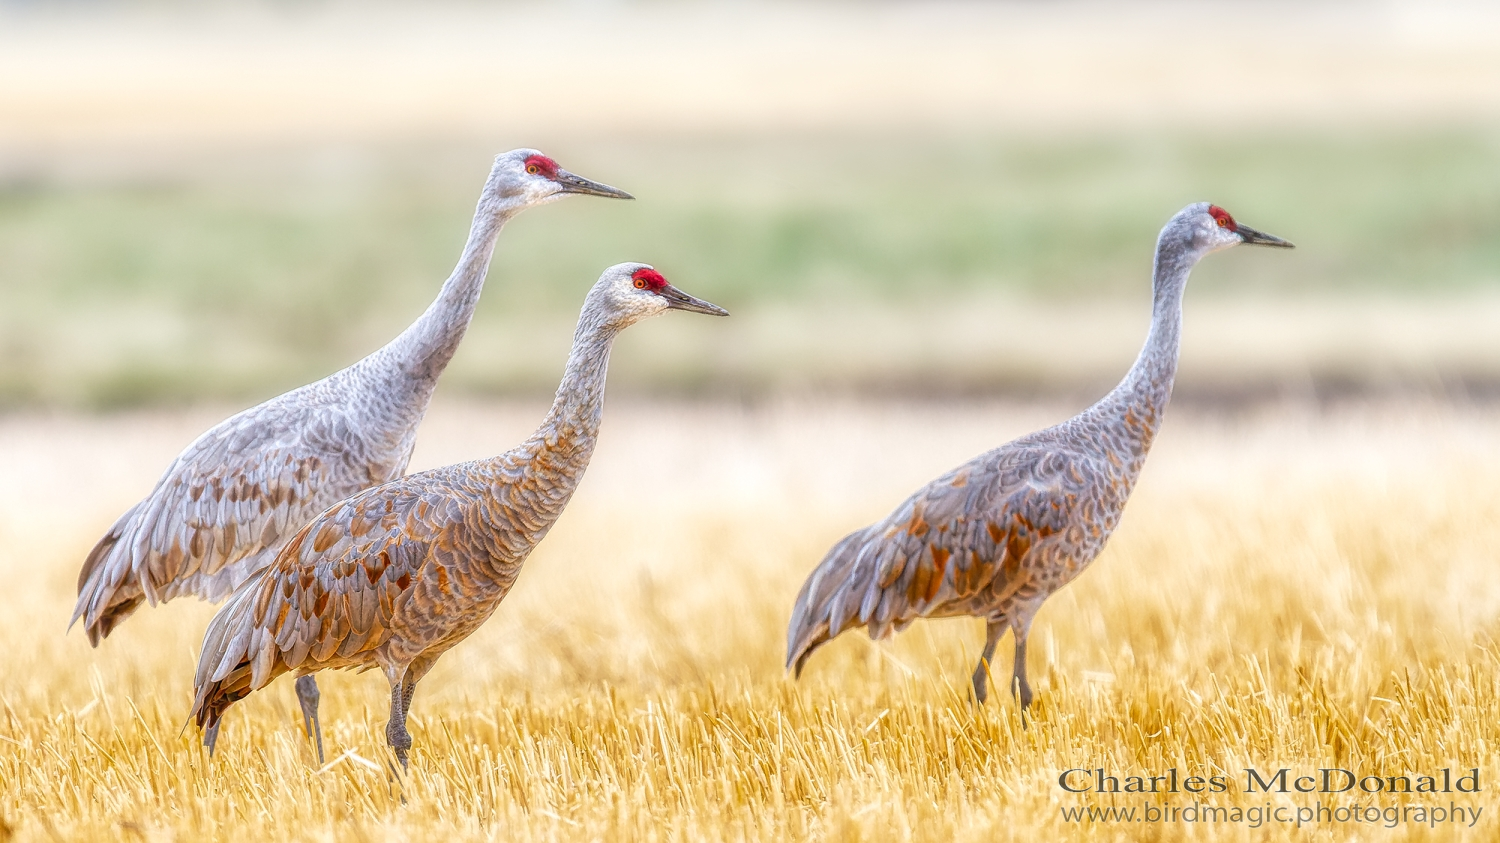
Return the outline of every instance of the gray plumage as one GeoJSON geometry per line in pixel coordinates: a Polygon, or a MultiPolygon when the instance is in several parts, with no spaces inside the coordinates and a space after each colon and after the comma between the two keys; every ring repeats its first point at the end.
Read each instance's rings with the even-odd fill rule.
{"type": "Polygon", "coordinates": [[[834,546],[806,581],[795,602],[788,630],[787,666],[799,675],[808,657],[819,646],[847,629],[865,626],[872,638],[880,639],[922,617],[976,616],[987,621],[986,643],[972,682],[976,700],[985,701],[989,663],[998,640],[1009,627],[1016,641],[1012,686],[1024,709],[1032,698],[1025,667],[1026,640],[1032,620],[1045,599],[1078,575],[1099,554],[1117,524],[1157,432],[1172,389],[1177,364],[1184,285],[1193,266],[1206,254],[1242,242],[1287,247],[1292,244],[1238,224],[1222,209],[1200,202],[1176,214],[1160,232],[1155,256],[1153,318],[1145,346],[1121,384],[1093,406],[1061,424],[1022,437],[974,459],[921,488],[882,521],[850,534],[834,546]]]}
{"type": "Polygon", "coordinates": [[[542,426],[520,446],[497,457],[426,471],[363,492],[328,509],[300,531],[270,565],[241,586],[214,617],[207,630],[195,680],[194,717],[212,751],[224,709],[286,671],[305,676],[322,669],[381,668],[391,687],[391,717],[386,736],[404,767],[411,741],[404,725],[414,689],[439,656],[478,628],[495,610],[516,580],[523,562],[560,515],[581,478],[592,453],[601,417],[609,352],[615,336],[628,325],[671,308],[721,315],[724,310],[681,293],[646,264],[624,264],[608,268],[587,296],[561,386],[542,426]]]}
{"type": "MultiPolygon", "coordinates": [[[[350,367],[237,414],[203,434],[173,461],[150,494],[120,517],[86,559],[78,578],[78,598],[70,626],[81,619],[94,646],[145,601],[154,604],[187,594],[217,601],[271,561],[289,538],[326,507],[360,491],[402,476],[411,455],[417,430],[438,379],[455,352],[474,312],[498,235],[506,222],[522,210],[574,193],[631,198],[622,191],[572,175],[535,150],[523,149],[498,155],[480,197],[468,239],[458,265],[424,315],[390,343],[350,367]]],[[[309,731],[315,731],[317,690],[310,682],[298,687],[309,731]]]]}

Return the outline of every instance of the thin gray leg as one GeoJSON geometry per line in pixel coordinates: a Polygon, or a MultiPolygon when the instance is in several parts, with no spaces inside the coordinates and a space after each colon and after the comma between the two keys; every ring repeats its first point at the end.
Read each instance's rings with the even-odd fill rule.
{"type": "Polygon", "coordinates": [[[207,749],[211,759],[214,754],[215,746],[222,720],[223,719],[219,719],[205,729],[203,736],[203,744],[207,749]]]}
{"type": "Polygon", "coordinates": [[[420,657],[408,666],[402,684],[402,701],[403,725],[411,709],[411,704],[417,684],[433,666],[435,659],[420,657]]]}
{"type": "Polygon", "coordinates": [[[1019,628],[1012,630],[1015,634],[1015,650],[1013,671],[1012,688],[1014,696],[1018,699],[1023,712],[1030,707],[1033,696],[1027,677],[1026,662],[1026,644],[1029,630],[1019,628]]]}
{"type": "Polygon", "coordinates": [[[391,695],[391,717],[387,727],[388,742],[394,750],[404,772],[408,766],[408,752],[412,744],[412,740],[406,728],[406,714],[404,703],[407,696],[401,683],[392,686],[391,695]]]}
{"type": "Polygon", "coordinates": [[[987,622],[986,633],[986,640],[980,660],[972,678],[973,697],[980,706],[986,702],[990,667],[996,645],[1006,628],[1005,620],[992,620],[987,622]]]}
{"type": "Polygon", "coordinates": [[[403,698],[402,702],[403,716],[403,723],[405,715],[409,713],[412,699],[414,695],[416,685],[416,681],[409,672],[407,679],[403,682],[403,698]]]}
{"type": "Polygon", "coordinates": [[[318,715],[320,693],[313,675],[309,674],[297,678],[295,685],[298,699],[304,719],[304,728],[308,736],[315,739],[319,767],[325,763],[323,745],[318,715]]]}

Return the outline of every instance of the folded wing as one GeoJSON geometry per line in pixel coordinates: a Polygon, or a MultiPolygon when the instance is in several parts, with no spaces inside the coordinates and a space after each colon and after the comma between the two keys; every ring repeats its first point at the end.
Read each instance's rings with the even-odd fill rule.
{"type": "Polygon", "coordinates": [[[176,459],[150,494],[119,519],[88,556],[78,578],[78,597],[72,622],[82,619],[94,645],[145,600],[155,603],[186,594],[219,600],[258,568],[268,564],[285,541],[327,506],[380,480],[350,458],[360,450],[340,414],[334,411],[303,413],[301,418],[288,417],[284,409],[269,403],[237,415],[204,434],[176,459]]]}
{"type": "Polygon", "coordinates": [[[433,478],[420,475],[371,489],[324,512],[293,537],[272,564],[244,583],[214,617],[206,633],[195,680],[196,696],[193,714],[200,726],[213,724],[228,705],[286,672],[306,666],[346,666],[368,662],[367,653],[383,644],[391,634],[392,620],[409,597],[446,525],[463,520],[447,510],[455,505],[433,478]]]}
{"type": "Polygon", "coordinates": [[[1068,487],[1082,481],[1068,458],[1048,451],[1006,448],[978,458],[921,488],[881,522],[850,534],[834,546],[804,584],[795,603],[788,631],[787,667],[797,672],[814,649],[847,629],[866,626],[872,638],[881,638],[921,617],[971,613],[975,605],[999,603],[1025,585],[1031,572],[1026,562],[1036,544],[1063,530],[1068,487]]]}

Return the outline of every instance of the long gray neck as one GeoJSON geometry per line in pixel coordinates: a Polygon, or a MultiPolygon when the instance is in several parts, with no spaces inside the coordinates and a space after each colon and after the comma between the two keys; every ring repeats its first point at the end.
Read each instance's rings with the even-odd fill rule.
{"type": "Polygon", "coordinates": [[[1183,248],[1164,233],[1158,244],[1153,276],[1153,302],[1152,323],[1144,346],[1134,364],[1119,385],[1083,415],[1098,418],[1102,416],[1118,422],[1128,448],[1137,455],[1144,456],[1154,438],[1171,395],[1178,362],[1182,314],[1182,298],[1186,281],[1199,256],[1194,251],[1183,248]]]}
{"type": "Polygon", "coordinates": [[[621,327],[599,317],[593,308],[586,308],[580,319],[564,374],[548,414],[530,441],[561,454],[580,457],[585,464],[593,450],[602,416],[603,401],[609,358],[613,342],[621,327]]]}
{"type": "Polygon", "coordinates": [[[536,432],[518,448],[478,465],[493,493],[481,505],[491,512],[492,522],[502,527],[490,538],[499,544],[496,559],[521,559],[547,533],[577,488],[593,452],[599,430],[610,349],[620,327],[591,316],[593,309],[587,307],[580,320],[563,378],[548,414],[536,432]]]}
{"type": "Polygon", "coordinates": [[[476,497],[481,522],[489,527],[475,537],[475,546],[487,548],[485,567],[497,581],[513,582],[522,561],[557,521],[578,485],[594,449],[602,413],[604,387],[611,344],[619,328],[588,319],[588,310],[580,321],[561,385],[544,422],[526,442],[505,454],[473,464],[478,479],[489,491],[476,497]]]}
{"type": "MultiPolygon", "coordinates": [[[[542,424],[530,438],[509,452],[460,467],[466,476],[457,488],[473,509],[454,530],[455,541],[461,541],[476,575],[508,586],[519,573],[522,563],[558,520],[579,483],[594,449],[601,417],[605,379],[612,341],[620,328],[590,318],[591,309],[586,307],[576,332],[574,342],[557,395],[542,424]]],[[[499,589],[495,596],[496,603],[506,589],[499,589]]]]}
{"type": "Polygon", "coordinates": [[[498,235],[506,222],[525,207],[523,203],[502,198],[498,179],[492,175],[480,197],[465,247],[457,265],[428,309],[411,326],[385,347],[387,358],[412,385],[430,390],[452,358],[467,329],[480,296],[498,235]]]}

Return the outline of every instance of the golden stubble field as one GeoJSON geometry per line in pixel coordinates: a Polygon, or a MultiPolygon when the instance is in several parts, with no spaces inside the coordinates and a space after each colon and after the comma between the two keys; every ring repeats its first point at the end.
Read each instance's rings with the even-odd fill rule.
{"type": "MultiPolygon", "coordinates": [[[[195,652],[211,607],[187,601],[141,612],[95,652],[78,631],[64,635],[78,563],[96,537],[186,441],[224,414],[224,408],[86,417],[19,414],[0,420],[0,572],[7,587],[0,601],[0,839],[289,840],[731,840],[1260,839],[1293,835],[1293,825],[1066,823],[1061,808],[1141,805],[1141,798],[1066,794],[1056,782],[1063,769],[1101,767],[1116,775],[1227,775],[1233,785],[1203,805],[1312,807],[1319,795],[1242,793],[1245,769],[1341,767],[1385,776],[1479,767],[1483,792],[1422,797],[1322,796],[1324,805],[1482,807],[1475,828],[1346,823],[1301,830],[1298,839],[1479,839],[1491,833],[1500,692],[1495,636],[1500,605],[1500,415],[1489,409],[1391,403],[1320,409],[1293,404],[1231,415],[1174,407],[1121,529],[1096,566],[1045,606],[1034,630],[1031,671],[1039,697],[1028,729],[1003,690],[979,711],[965,697],[982,634],[977,621],[925,622],[885,645],[848,634],[816,655],[798,684],[780,670],[787,610],[803,576],[842,532],[876,518],[918,484],[959,461],[1076,408],[1017,404],[775,403],[753,407],[613,402],[599,450],[580,492],[494,619],[435,668],[413,705],[413,771],[397,788],[385,772],[386,687],[378,675],[320,675],[329,764],[319,770],[285,678],[231,710],[214,760],[184,732],[195,652]]],[[[541,415],[541,405],[438,402],[424,430],[414,468],[495,452],[519,439],[541,415]]],[[[1180,793],[1155,804],[1191,805],[1180,793]]]]}

